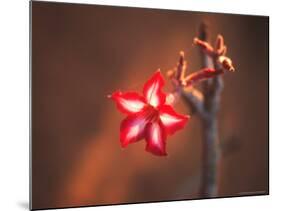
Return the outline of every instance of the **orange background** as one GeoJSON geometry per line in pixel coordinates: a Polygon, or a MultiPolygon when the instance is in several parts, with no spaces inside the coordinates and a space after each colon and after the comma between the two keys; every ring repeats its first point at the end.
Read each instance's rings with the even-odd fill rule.
{"type": "MultiPolygon", "coordinates": [[[[202,146],[200,120],[194,115],[185,129],[169,137],[167,145],[168,157],[156,157],[144,151],[145,142],[141,141],[122,150],[119,143],[119,132],[120,122],[125,116],[118,112],[113,102],[107,99],[107,95],[118,89],[125,91],[132,90],[141,91],[144,83],[158,67],[163,74],[177,64],[179,50],[185,50],[188,61],[188,70],[192,72],[200,68],[200,57],[197,48],[192,45],[193,38],[197,35],[199,25],[203,21],[208,22],[212,42],[219,32],[225,37],[228,53],[234,62],[237,72],[225,75],[225,87],[223,92],[219,120],[220,141],[222,149],[221,170],[219,180],[219,196],[237,196],[247,194],[268,193],[268,21],[267,17],[232,15],[195,12],[69,4],[32,2],[32,208],[60,207],[185,199],[198,198],[198,190],[200,183],[201,152],[202,146]]],[[[188,114],[191,110],[180,100],[175,108],[179,113],[188,114]]],[[[166,93],[171,87],[167,79],[166,93]]]]}

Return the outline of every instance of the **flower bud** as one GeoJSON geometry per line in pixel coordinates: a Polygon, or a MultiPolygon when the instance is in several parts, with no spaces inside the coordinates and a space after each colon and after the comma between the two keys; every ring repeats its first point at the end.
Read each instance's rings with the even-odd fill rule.
{"type": "Polygon", "coordinates": [[[229,57],[223,56],[219,56],[218,58],[218,62],[221,66],[223,69],[233,72],[235,71],[235,67],[234,69],[232,61],[229,57]]]}

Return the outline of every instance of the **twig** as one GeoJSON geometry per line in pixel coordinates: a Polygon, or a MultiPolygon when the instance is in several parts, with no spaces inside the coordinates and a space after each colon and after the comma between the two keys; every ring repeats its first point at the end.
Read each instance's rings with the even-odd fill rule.
{"type": "Polygon", "coordinates": [[[202,164],[202,173],[200,195],[205,198],[214,197],[218,195],[218,185],[217,178],[219,165],[220,153],[218,134],[217,114],[219,110],[220,100],[221,93],[223,89],[223,80],[222,75],[227,71],[233,72],[235,70],[232,63],[231,59],[225,56],[226,52],[226,47],[222,36],[218,35],[215,47],[212,47],[207,41],[207,34],[206,25],[202,24],[199,31],[199,38],[194,38],[194,44],[201,48],[202,69],[186,76],[186,63],[184,59],[184,53],[180,51],[180,58],[176,68],[168,72],[168,75],[173,83],[175,88],[175,92],[180,94],[184,100],[191,108],[194,115],[196,113],[201,120],[202,124],[203,137],[202,164]],[[202,92],[192,86],[202,81],[203,88],[202,92]]]}

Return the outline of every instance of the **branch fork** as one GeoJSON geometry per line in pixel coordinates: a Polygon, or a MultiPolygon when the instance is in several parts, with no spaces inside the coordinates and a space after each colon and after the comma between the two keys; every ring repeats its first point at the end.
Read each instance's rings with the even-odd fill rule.
{"type": "Polygon", "coordinates": [[[190,74],[187,74],[187,63],[184,57],[184,52],[180,51],[180,57],[175,69],[167,71],[167,75],[170,79],[174,87],[174,92],[170,94],[176,99],[181,96],[191,109],[194,115],[196,112],[201,121],[203,131],[202,170],[201,187],[199,193],[201,197],[209,198],[210,197],[216,197],[218,193],[217,177],[219,165],[220,153],[218,137],[217,113],[219,109],[221,92],[223,88],[223,82],[222,75],[226,72],[234,72],[235,70],[232,60],[226,55],[227,49],[223,36],[219,35],[217,37],[215,47],[214,47],[206,41],[206,27],[202,26],[199,35],[203,39],[194,38],[194,45],[198,46],[201,51],[203,64],[203,68],[190,74]],[[194,86],[202,83],[202,89],[200,90],[194,87],[194,86]]]}
{"type": "Polygon", "coordinates": [[[211,58],[213,65],[209,65],[210,67],[205,67],[197,71],[187,75],[187,63],[185,59],[185,55],[182,50],[179,55],[180,56],[176,68],[167,72],[167,75],[170,79],[174,87],[173,95],[181,95],[186,98],[188,102],[192,108],[193,112],[198,112],[200,117],[204,117],[207,115],[203,108],[204,100],[204,93],[195,88],[194,86],[208,79],[215,78],[225,73],[227,71],[232,72],[236,71],[230,58],[226,56],[227,47],[224,43],[224,38],[218,34],[216,42],[216,48],[212,47],[209,43],[198,38],[194,38],[194,44],[198,46],[201,49],[205,56],[211,58]]]}

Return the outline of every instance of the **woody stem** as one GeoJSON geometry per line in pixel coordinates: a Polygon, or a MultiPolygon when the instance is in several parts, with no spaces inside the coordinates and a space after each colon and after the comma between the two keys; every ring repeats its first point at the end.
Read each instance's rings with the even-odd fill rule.
{"type": "MultiPolygon", "coordinates": [[[[218,174],[220,154],[219,142],[218,131],[218,125],[217,114],[219,109],[221,92],[223,88],[223,80],[221,75],[220,75],[208,80],[203,83],[204,105],[204,109],[206,114],[204,119],[201,117],[203,135],[202,146],[202,167],[201,186],[199,192],[200,196],[207,198],[212,197],[216,197],[218,193],[218,174]]],[[[217,72],[219,69],[216,65],[215,58],[210,58],[207,54],[202,53],[203,67],[214,67],[217,72]]],[[[206,27],[201,27],[199,34],[200,35],[200,39],[207,40],[207,36],[206,27]]]]}

